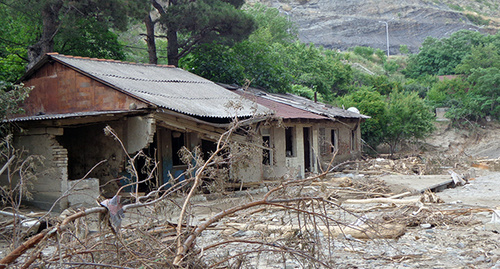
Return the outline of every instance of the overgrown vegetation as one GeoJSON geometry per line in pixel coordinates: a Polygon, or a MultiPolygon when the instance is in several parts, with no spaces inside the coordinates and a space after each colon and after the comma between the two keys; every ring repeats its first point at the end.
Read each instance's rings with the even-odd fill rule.
{"type": "MultiPolygon", "coordinates": [[[[243,6],[241,1],[216,1],[211,3],[224,9],[209,8],[208,0],[190,3],[179,2],[171,5],[160,5],[154,0],[151,5],[132,1],[122,8],[127,22],[135,22],[134,37],[121,34],[119,43],[116,30],[125,30],[127,25],[117,26],[116,21],[124,20],[123,16],[99,17],[71,16],[73,9],[63,14],[64,6],[58,12],[60,29],[54,34],[54,49],[60,52],[82,56],[122,59],[140,59],[152,63],[166,63],[168,58],[183,68],[213,81],[231,84],[248,85],[273,92],[289,92],[341,106],[354,106],[372,118],[362,126],[364,140],[373,148],[382,143],[388,143],[387,133],[393,115],[383,115],[379,105],[388,108],[395,98],[406,98],[416,92],[418,99],[412,98],[408,101],[420,103],[423,99],[427,105],[418,107],[429,111],[440,106],[451,107],[447,115],[456,122],[465,121],[479,121],[487,117],[498,119],[498,100],[496,71],[499,66],[500,35],[486,35],[473,31],[459,31],[444,39],[429,38],[425,40],[418,54],[388,57],[383,50],[358,46],[347,52],[340,52],[302,43],[297,38],[297,30],[287,17],[278,10],[261,5],[243,6]],[[195,21],[176,20],[176,25],[168,15],[180,16],[199,9],[206,10],[204,19],[195,21]],[[436,75],[461,75],[454,82],[437,81],[436,75]],[[163,25],[152,32],[147,32],[139,19],[146,25],[163,25]],[[159,13],[159,18],[145,17],[152,8],[159,13]],[[207,25],[218,31],[202,32],[207,25]],[[136,37],[140,35],[146,36],[146,42],[136,37]],[[168,36],[168,28],[176,32],[168,36]],[[361,100],[359,96],[365,96],[369,100],[361,100]],[[164,37],[170,38],[170,42],[165,42],[164,37]],[[138,7],[133,13],[132,7],[138,7]]],[[[0,80],[9,82],[18,79],[23,72],[28,52],[27,48],[40,41],[40,18],[27,19],[18,8],[18,3],[6,4],[1,17],[3,30],[0,39],[4,45],[0,51],[1,71],[0,80]]],[[[401,140],[413,140],[425,136],[430,129],[424,128],[423,135],[399,136],[401,140]]],[[[83,13],[93,14],[100,5],[95,4],[87,7],[83,13]]],[[[42,1],[39,7],[49,7],[65,1],[55,3],[42,1]]],[[[428,112],[422,120],[432,122],[428,112]]],[[[402,54],[409,53],[407,47],[401,46],[402,54]]],[[[105,12],[113,12],[116,8],[108,6],[105,12]]],[[[415,122],[416,127],[428,124],[415,122]]],[[[407,125],[398,128],[411,128],[407,125]]],[[[450,6],[457,9],[461,6],[450,6]]]]}

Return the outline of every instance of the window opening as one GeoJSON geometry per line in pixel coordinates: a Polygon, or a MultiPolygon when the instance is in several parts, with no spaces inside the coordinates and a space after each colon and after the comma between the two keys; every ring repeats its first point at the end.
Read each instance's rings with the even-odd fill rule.
{"type": "Polygon", "coordinates": [[[337,131],[334,129],[332,129],[331,132],[331,152],[334,152],[337,148],[337,134],[336,136],[337,131]]]}
{"type": "Polygon", "coordinates": [[[286,128],[286,134],[285,132],[286,138],[286,157],[291,157],[295,156],[295,154],[293,144],[294,138],[293,140],[294,128],[292,127],[288,127],[290,128],[286,128]]]}
{"type": "Polygon", "coordinates": [[[262,164],[266,165],[270,165],[271,163],[271,153],[270,149],[268,149],[270,146],[270,136],[263,136],[263,146],[267,148],[265,149],[263,149],[263,155],[262,164]]]}
{"type": "Polygon", "coordinates": [[[179,151],[181,148],[185,146],[185,134],[180,132],[174,131],[171,138],[172,140],[172,158],[173,164],[174,166],[179,165],[184,165],[179,155],[179,151]]]}

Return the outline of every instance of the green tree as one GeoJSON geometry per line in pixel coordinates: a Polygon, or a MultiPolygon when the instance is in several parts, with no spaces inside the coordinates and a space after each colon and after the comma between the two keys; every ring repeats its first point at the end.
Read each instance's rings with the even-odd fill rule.
{"type": "Polygon", "coordinates": [[[30,87],[25,87],[21,83],[21,85],[4,84],[0,86],[0,118],[2,121],[7,119],[11,116],[15,114],[23,112],[23,109],[18,105],[27,98],[32,88],[30,87]]]}
{"type": "Polygon", "coordinates": [[[404,71],[405,75],[411,78],[416,78],[422,75],[446,75],[455,74],[455,68],[461,62],[463,58],[471,52],[471,47],[481,45],[488,39],[479,32],[465,30],[461,30],[452,34],[449,38],[438,39],[430,37],[427,38],[423,43],[418,54],[410,55],[407,68],[404,71]]]}
{"type": "Polygon", "coordinates": [[[431,89],[427,92],[426,99],[425,99],[430,106],[434,108],[441,107],[453,107],[457,105],[462,103],[465,96],[471,85],[461,77],[458,77],[454,79],[445,79],[436,83],[432,85],[431,89]]]}
{"type": "Polygon", "coordinates": [[[97,58],[102,58],[120,60],[124,60],[125,56],[122,45],[119,43],[117,34],[110,30],[106,22],[99,21],[92,17],[87,18],[73,18],[74,21],[61,29],[58,35],[54,38],[55,50],[63,54],[97,58]]]}
{"type": "MultiPolygon", "coordinates": [[[[155,9],[159,12],[160,16],[159,22],[164,29],[166,38],[168,41],[167,52],[168,64],[178,66],[180,59],[189,53],[199,45],[205,43],[211,43],[215,41],[222,44],[231,44],[236,41],[241,41],[247,38],[255,28],[255,23],[252,17],[247,14],[240,9],[245,0],[169,0],[165,8],[159,1],[153,0],[152,3],[155,9]]],[[[155,38],[154,33],[148,32],[147,39],[151,41],[155,38]]],[[[149,46],[150,51],[153,48],[149,46]]]]}
{"type": "Polygon", "coordinates": [[[139,6],[149,4],[146,0],[112,0],[108,1],[88,0],[75,1],[63,0],[42,0],[38,1],[22,0],[5,0],[0,3],[4,13],[9,14],[12,18],[9,23],[0,25],[0,32],[11,31],[8,36],[1,34],[0,42],[11,47],[15,43],[17,51],[10,50],[7,54],[1,55],[2,58],[12,61],[15,56],[24,61],[28,68],[33,66],[46,52],[65,51],[65,49],[80,56],[121,57],[120,46],[110,29],[123,30],[127,28],[129,18],[136,11],[132,11],[139,6]]]}
{"type": "Polygon", "coordinates": [[[417,93],[413,92],[407,92],[395,91],[389,94],[387,115],[388,121],[384,131],[384,140],[390,147],[391,155],[395,152],[396,146],[400,144],[403,141],[409,141],[423,138],[430,134],[435,128],[433,123],[435,118],[429,106],[425,104],[424,100],[418,97],[417,93]]]}
{"type": "Polygon", "coordinates": [[[292,75],[292,84],[302,85],[310,88],[322,95],[327,100],[332,100],[335,95],[341,95],[345,94],[348,85],[352,79],[352,71],[350,66],[343,64],[339,59],[337,54],[330,50],[316,47],[312,44],[308,45],[299,42],[295,42],[285,47],[286,50],[281,54],[281,58],[286,60],[285,65],[292,75]]]}
{"type": "Polygon", "coordinates": [[[469,81],[475,84],[473,88],[468,92],[467,98],[474,102],[476,104],[473,108],[477,117],[491,116],[498,120],[500,119],[500,69],[496,67],[490,67],[488,68],[480,68],[474,69],[473,73],[469,77],[469,81]]]}
{"type": "Polygon", "coordinates": [[[471,53],[464,57],[460,64],[456,68],[456,73],[461,74],[469,75],[473,73],[475,69],[480,68],[488,68],[493,67],[500,68],[500,48],[497,48],[494,44],[490,43],[485,45],[476,46],[471,49],[471,53]]]}
{"type": "Polygon", "coordinates": [[[6,7],[0,3],[0,82],[15,82],[25,71],[25,66],[28,60],[27,57],[27,48],[29,44],[35,43],[37,38],[36,34],[38,26],[34,21],[32,17],[25,13],[15,12],[10,8],[6,7]]]}
{"type": "MultiPolygon", "coordinates": [[[[296,40],[294,29],[290,22],[275,9],[258,5],[245,11],[252,15],[258,24],[257,30],[249,36],[248,40],[236,43],[232,46],[221,44],[214,44],[199,47],[181,61],[180,66],[195,73],[218,82],[244,84],[247,80],[252,81],[252,86],[259,87],[269,91],[280,92],[289,92],[293,86],[297,90],[301,86],[306,87],[319,94],[325,100],[331,100],[335,94],[341,94],[346,89],[352,78],[352,72],[350,67],[341,63],[337,53],[332,51],[298,42],[290,42],[296,40]]],[[[301,92],[308,92],[301,88],[301,92]]]]}
{"type": "Polygon", "coordinates": [[[399,49],[401,54],[405,55],[409,54],[409,50],[407,45],[400,45],[399,49]]]}
{"type": "Polygon", "coordinates": [[[346,95],[338,99],[337,103],[347,108],[350,107],[356,107],[362,114],[370,116],[371,118],[362,123],[361,127],[362,137],[365,141],[368,144],[373,148],[375,148],[384,141],[384,131],[387,125],[388,120],[387,115],[387,104],[384,97],[377,91],[370,87],[363,86],[353,93],[346,95]]]}
{"type": "Polygon", "coordinates": [[[380,76],[370,76],[369,79],[369,86],[373,87],[376,90],[381,94],[384,95],[389,95],[392,91],[400,89],[403,86],[397,81],[390,80],[387,76],[383,75],[380,76]]]}

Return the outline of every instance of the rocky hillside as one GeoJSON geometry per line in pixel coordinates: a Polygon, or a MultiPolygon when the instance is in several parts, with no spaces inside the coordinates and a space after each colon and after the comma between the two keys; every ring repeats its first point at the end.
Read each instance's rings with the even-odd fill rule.
{"type": "Polygon", "coordinates": [[[496,31],[498,12],[498,1],[494,0],[453,1],[405,0],[257,0],[247,0],[248,3],[260,2],[266,5],[277,8],[291,20],[295,23],[299,30],[299,38],[303,42],[321,45],[327,48],[344,50],[356,46],[369,46],[386,50],[386,21],[388,24],[389,32],[390,54],[398,54],[400,45],[407,45],[411,52],[416,52],[423,41],[429,36],[440,38],[445,37],[461,29],[468,29],[492,33],[496,31]]]}

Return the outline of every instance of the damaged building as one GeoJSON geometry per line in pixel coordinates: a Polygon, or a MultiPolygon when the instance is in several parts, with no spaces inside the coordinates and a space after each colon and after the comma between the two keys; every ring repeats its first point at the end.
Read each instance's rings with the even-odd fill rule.
{"type": "Polygon", "coordinates": [[[329,165],[356,158],[361,155],[361,131],[360,124],[369,117],[361,114],[355,109],[346,110],[289,93],[269,93],[253,88],[245,89],[223,85],[227,88],[255,102],[272,110],[276,120],[268,121],[266,125],[262,126],[259,133],[264,144],[270,147],[263,152],[264,178],[281,178],[285,176],[304,177],[308,173],[319,173],[328,169],[329,165]]]}
{"type": "MultiPolygon", "coordinates": [[[[50,53],[26,73],[22,80],[26,86],[35,86],[23,106],[26,113],[12,117],[9,121],[20,127],[20,131],[14,135],[17,148],[27,149],[30,154],[43,156],[45,160],[44,172],[40,174],[32,192],[34,205],[46,209],[57,201],[55,209],[59,210],[85,202],[90,203],[99,195],[112,196],[120,187],[136,180],[127,169],[129,158],[140,151],[155,160],[158,164],[154,177],[138,186],[138,191],[145,192],[181,175],[188,166],[178,153],[182,147],[192,150],[197,147],[205,156],[214,151],[216,141],[229,127],[234,119],[253,119],[247,127],[257,134],[256,138],[246,138],[238,133],[234,137],[259,145],[259,154],[250,155],[243,165],[235,163],[230,164],[228,177],[234,182],[260,181],[267,178],[278,178],[287,175],[302,177],[308,172],[318,172],[330,159],[334,150],[338,150],[339,159],[353,158],[361,153],[359,123],[366,117],[357,113],[332,107],[292,95],[277,95],[229,89],[174,66],[151,65],[62,55],[55,53],[50,53]],[[106,126],[111,127],[120,141],[104,132],[106,126]],[[276,120],[263,120],[272,114],[282,119],[283,125],[276,120]],[[70,188],[72,195],[64,196],[70,188]]],[[[139,169],[139,181],[148,178],[148,172],[139,169]]],[[[134,164],[138,167],[144,166],[140,159],[134,164]]]]}
{"type": "MultiPolygon", "coordinates": [[[[268,110],[203,78],[173,66],[163,66],[136,64],[124,62],[67,56],[53,53],[47,55],[22,78],[25,86],[35,86],[23,106],[25,113],[9,120],[22,128],[22,132],[15,135],[16,147],[26,149],[31,154],[45,156],[45,172],[39,176],[33,191],[34,205],[48,209],[77,179],[88,178],[79,184],[79,188],[87,188],[87,196],[73,202],[71,197],[60,200],[56,208],[60,209],[75,205],[82,200],[91,201],[95,199],[95,193],[103,192],[106,196],[111,195],[131,177],[126,169],[128,157],[141,150],[159,163],[153,182],[139,186],[140,191],[145,191],[153,185],[157,186],[181,174],[187,166],[177,153],[183,146],[189,149],[199,146],[202,152],[209,154],[215,148],[215,143],[235,117],[244,119],[266,114],[268,110]],[[120,139],[120,143],[103,131],[109,125],[120,139]]],[[[234,172],[231,176],[236,180],[257,180],[253,174],[243,175],[234,172]]],[[[139,179],[148,176],[139,172],[139,179]]]]}

